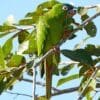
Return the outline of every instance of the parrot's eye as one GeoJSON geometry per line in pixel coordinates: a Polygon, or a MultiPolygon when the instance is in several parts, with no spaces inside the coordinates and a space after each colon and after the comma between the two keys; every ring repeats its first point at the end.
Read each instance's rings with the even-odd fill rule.
{"type": "Polygon", "coordinates": [[[63,6],[62,9],[64,10],[68,10],[68,7],[67,6],[63,6]]]}

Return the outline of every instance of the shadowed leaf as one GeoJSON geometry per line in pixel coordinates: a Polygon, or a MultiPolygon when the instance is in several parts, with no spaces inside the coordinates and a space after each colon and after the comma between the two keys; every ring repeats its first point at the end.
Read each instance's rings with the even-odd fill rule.
{"type": "Polygon", "coordinates": [[[98,56],[99,58],[100,54],[100,46],[96,47],[95,45],[89,44],[85,47],[85,50],[91,55],[98,56]]]}
{"type": "Polygon", "coordinates": [[[90,55],[91,54],[87,54],[89,53],[87,52],[83,49],[78,49],[74,50],[73,51],[71,50],[61,50],[62,54],[67,57],[75,61],[77,61],[83,64],[87,64],[88,65],[93,66],[93,61],[90,55]]]}
{"type": "MultiPolygon", "coordinates": [[[[97,29],[93,21],[91,21],[87,23],[84,27],[85,31],[86,29],[87,34],[91,36],[92,37],[96,36],[97,29]]],[[[81,17],[82,21],[86,20],[86,19],[90,17],[86,14],[82,16],[81,17]]]]}
{"type": "Polygon", "coordinates": [[[64,68],[59,69],[61,73],[62,76],[63,74],[63,76],[69,73],[69,72],[74,66],[74,64],[70,64],[63,67],[64,68]]]}
{"type": "Polygon", "coordinates": [[[26,39],[29,34],[29,32],[25,30],[21,30],[23,31],[18,32],[18,39],[19,43],[21,43],[26,39]]]}

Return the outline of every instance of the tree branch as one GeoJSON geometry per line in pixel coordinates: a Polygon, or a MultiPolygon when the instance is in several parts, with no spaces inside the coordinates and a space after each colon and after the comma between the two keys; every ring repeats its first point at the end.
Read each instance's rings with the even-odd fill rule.
{"type": "Polygon", "coordinates": [[[91,17],[90,17],[83,22],[80,26],[84,26],[83,27],[89,22],[99,16],[100,16],[100,12],[97,13],[91,17]]]}
{"type": "MultiPolygon", "coordinates": [[[[52,89],[55,93],[52,94],[52,96],[61,95],[67,93],[69,93],[77,91],[80,87],[81,86],[77,86],[77,87],[70,88],[68,89],[60,90],[54,87],[52,87],[52,89]]],[[[22,81],[28,82],[32,83],[33,81],[32,80],[23,78],[22,81]]],[[[45,87],[45,84],[40,82],[36,82],[37,85],[41,85],[41,86],[45,87]]],[[[100,84],[98,83],[97,82],[96,88],[100,88],[100,84]]]]}
{"type": "Polygon", "coordinates": [[[16,68],[11,68],[9,71],[9,69],[6,71],[0,72],[0,75],[12,74],[17,71],[24,69],[27,64],[26,63],[22,65],[20,65],[20,66],[16,68]]]}
{"type": "MultiPolygon", "coordinates": [[[[62,95],[63,94],[75,92],[81,87],[79,86],[71,88],[68,89],[60,90],[59,90],[53,87],[52,86],[52,90],[53,90],[56,92],[52,93],[52,96],[62,95]]],[[[27,96],[32,98],[32,96],[30,95],[19,93],[15,93],[7,91],[7,93],[18,95],[20,95],[27,96]]],[[[22,80],[23,81],[32,83],[33,81],[29,79],[24,79],[26,78],[20,80],[22,80]]],[[[45,84],[40,82],[36,82],[37,85],[41,85],[41,86],[45,87],[45,84]]],[[[100,84],[98,83],[97,82],[96,88],[100,88],[100,84]]]]}
{"type": "MultiPolygon", "coordinates": [[[[78,91],[78,90],[80,87],[81,86],[76,86],[78,87],[75,87],[67,89],[61,90],[58,92],[52,94],[52,96],[60,95],[68,93],[70,93],[78,91]]],[[[97,82],[96,88],[100,88],[100,84],[98,83],[97,82]]]]}
{"type": "MultiPolygon", "coordinates": [[[[23,81],[33,83],[33,80],[28,79],[24,78],[20,80],[22,80],[23,81]]],[[[47,86],[45,84],[38,81],[37,83],[36,81],[36,84],[44,87],[47,86]]],[[[61,90],[59,90],[54,87],[52,87],[52,90],[55,92],[59,92],[61,90]]]]}
{"type": "Polygon", "coordinates": [[[75,87],[67,89],[61,90],[58,92],[52,94],[52,96],[61,95],[67,93],[69,93],[77,91],[79,88],[79,86],[78,86],[76,87],[75,87]]]}
{"type": "Polygon", "coordinates": [[[84,7],[88,9],[95,8],[99,5],[97,4],[96,5],[92,5],[86,6],[84,7]]]}
{"type": "Polygon", "coordinates": [[[19,93],[12,92],[8,91],[5,92],[7,93],[17,95],[27,96],[28,97],[32,98],[32,96],[27,94],[19,93]]]}
{"type": "Polygon", "coordinates": [[[33,96],[34,100],[36,100],[35,91],[36,93],[36,67],[33,67],[33,96]]]}
{"type": "Polygon", "coordinates": [[[78,64],[80,62],[72,61],[63,61],[58,64],[63,65],[74,64],[78,64]]]}

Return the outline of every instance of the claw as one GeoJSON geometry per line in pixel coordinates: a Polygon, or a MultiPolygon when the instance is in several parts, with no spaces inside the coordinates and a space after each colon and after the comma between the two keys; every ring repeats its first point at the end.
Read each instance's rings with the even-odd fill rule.
{"type": "Polygon", "coordinates": [[[60,50],[59,46],[54,46],[53,49],[54,49],[54,53],[58,54],[60,51],[60,50]]]}
{"type": "Polygon", "coordinates": [[[69,38],[69,37],[71,33],[72,32],[69,32],[65,27],[64,32],[63,39],[65,39],[69,38]]]}

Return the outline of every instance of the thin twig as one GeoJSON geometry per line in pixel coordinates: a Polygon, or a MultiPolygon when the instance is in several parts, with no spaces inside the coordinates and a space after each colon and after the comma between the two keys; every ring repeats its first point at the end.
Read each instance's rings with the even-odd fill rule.
{"type": "MultiPolygon", "coordinates": [[[[61,90],[58,92],[52,94],[52,96],[60,95],[68,93],[70,93],[78,91],[78,90],[80,87],[81,86],[76,86],[78,87],[75,87],[67,89],[61,90]]],[[[98,83],[96,86],[96,88],[100,88],[100,84],[98,83]]]]}
{"type": "Polygon", "coordinates": [[[11,69],[6,71],[0,72],[0,75],[3,75],[12,74],[17,71],[24,69],[27,64],[22,64],[24,65],[21,65],[17,68],[11,68],[11,69]]]}
{"type": "MultiPolygon", "coordinates": [[[[79,86],[71,88],[68,89],[60,90],[57,92],[57,91],[51,95],[53,96],[62,95],[62,94],[75,92],[81,87],[79,86]]],[[[20,95],[27,96],[32,98],[32,96],[30,95],[19,93],[15,93],[7,91],[7,93],[18,95],[20,95]]],[[[43,84],[39,82],[35,82],[39,85],[44,86],[46,86],[44,84],[42,85],[40,84],[43,84]]],[[[32,80],[26,79],[25,80],[25,81],[33,83],[32,82],[32,80]]],[[[97,84],[96,87],[99,88],[100,88],[100,84],[97,84]]],[[[57,88],[57,90],[58,90],[58,89],[57,88]]]]}
{"type": "MultiPolygon", "coordinates": [[[[45,83],[39,82],[40,81],[36,82],[36,84],[44,87],[46,86],[45,83]]],[[[23,78],[24,79],[20,79],[23,81],[33,83],[33,81],[29,79],[23,78]]],[[[55,88],[55,87],[50,88],[55,92],[59,92],[60,90],[55,88]]]]}
{"type": "MultiPolygon", "coordinates": [[[[59,92],[61,90],[54,88],[56,87],[51,87],[51,89],[55,92],[59,92]]],[[[36,82],[37,85],[40,85],[44,87],[47,85],[45,84],[40,82],[36,82]]]]}
{"type": "Polygon", "coordinates": [[[85,25],[92,20],[99,16],[100,16],[100,12],[97,13],[91,17],[90,17],[83,22],[80,26],[84,26],[85,25]]]}
{"type": "Polygon", "coordinates": [[[63,65],[74,64],[78,64],[80,62],[72,61],[63,61],[58,64],[63,65]]]}
{"type": "Polygon", "coordinates": [[[79,86],[78,86],[76,87],[75,87],[67,89],[61,90],[58,92],[52,94],[52,96],[62,95],[62,94],[74,92],[78,90],[79,88],[79,86]]]}
{"type": "Polygon", "coordinates": [[[97,5],[92,5],[86,6],[84,7],[88,9],[95,8],[99,5],[95,4],[97,5]]]}
{"type": "Polygon", "coordinates": [[[27,96],[28,97],[32,98],[32,96],[27,94],[19,93],[12,92],[8,91],[5,92],[7,93],[17,95],[27,96]]]}
{"type": "Polygon", "coordinates": [[[36,67],[32,67],[33,69],[33,96],[34,100],[36,100],[35,91],[36,93],[36,67]]]}
{"type": "Polygon", "coordinates": [[[36,63],[35,63],[33,67],[37,67],[43,60],[53,53],[54,49],[50,49],[45,55],[41,57],[39,61],[36,63]]]}

